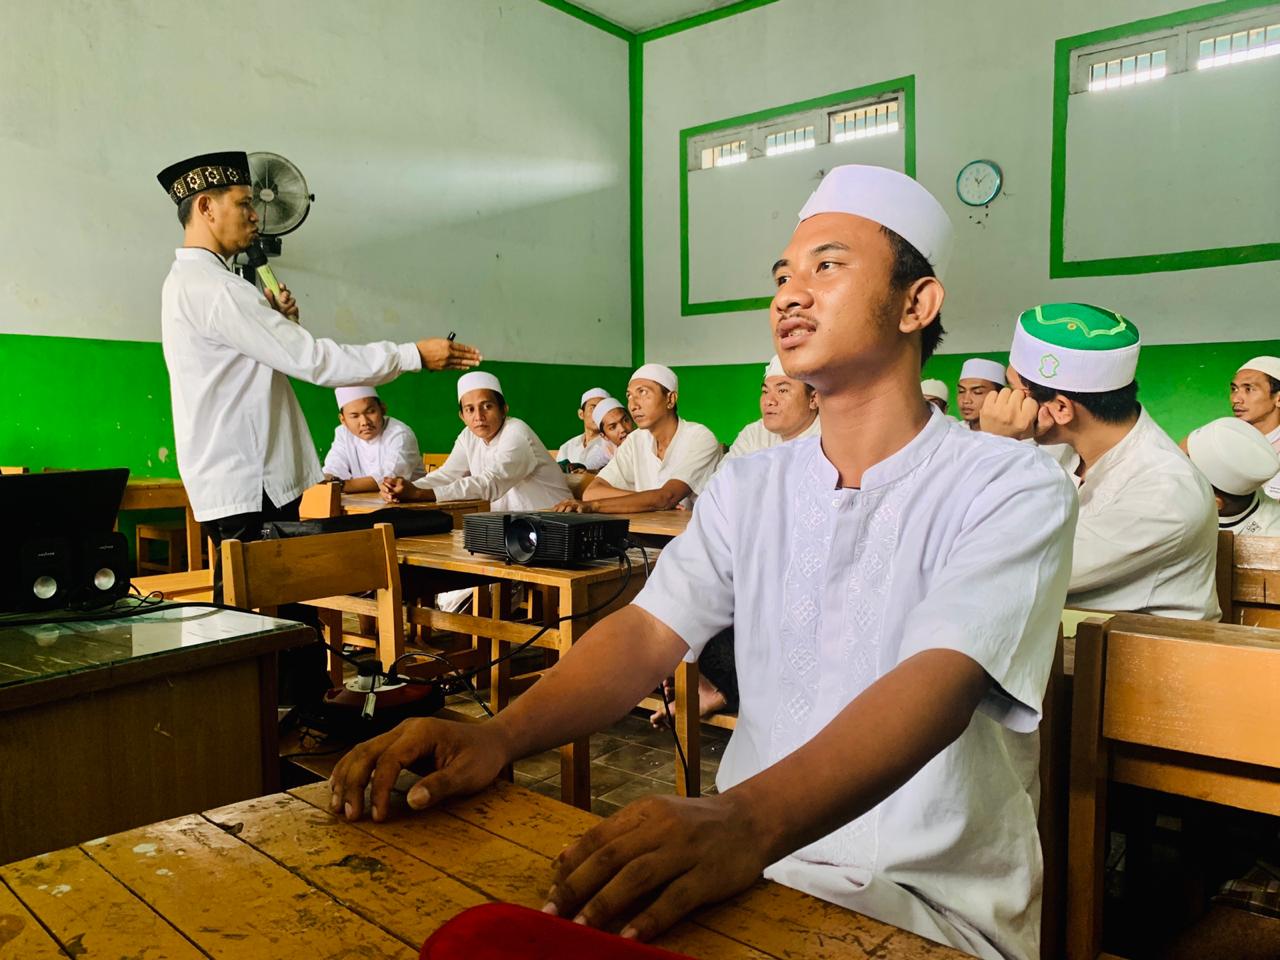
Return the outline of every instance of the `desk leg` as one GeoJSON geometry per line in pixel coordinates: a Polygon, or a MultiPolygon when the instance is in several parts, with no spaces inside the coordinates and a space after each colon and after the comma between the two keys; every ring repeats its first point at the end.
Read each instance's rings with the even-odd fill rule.
{"type": "MultiPolygon", "coordinates": [[[[490,677],[490,709],[496,714],[509,704],[511,689],[511,660],[504,660],[500,663],[492,663],[510,651],[511,644],[490,637],[489,641],[490,677]]],[[[495,620],[508,620],[511,614],[510,585],[504,582],[500,582],[489,587],[490,601],[493,616],[495,620]]],[[[512,765],[506,765],[498,776],[509,782],[514,782],[514,769],[512,765]]]]}
{"type": "MultiPolygon", "coordinates": [[[[583,737],[561,747],[562,801],[589,811],[591,804],[590,781],[590,750],[589,737],[583,737]]],[[[565,617],[588,608],[588,592],[586,586],[577,581],[559,589],[559,616],[565,617]]],[[[558,654],[563,657],[572,645],[587,629],[581,621],[562,621],[558,629],[560,640],[558,654]]]]}
{"type": "Polygon", "coordinates": [[[687,779],[684,769],[680,767],[680,755],[675,756],[677,794],[681,796],[700,797],[700,709],[698,693],[699,673],[697,664],[682,661],[677,667],[675,674],[675,698],[673,719],[676,729],[676,735],[681,746],[688,766],[687,779]]]}
{"type": "Polygon", "coordinates": [[[201,525],[195,518],[192,508],[188,505],[185,510],[186,547],[189,571],[204,569],[201,561],[202,547],[203,543],[201,525]]]}
{"type": "Polygon", "coordinates": [[[279,723],[277,714],[278,692],[277,654],[275,652],[258,657],[260,720],[262,751],[262,794],[267,795],[279,792],[281,788],[278,733],[279,723]]]}

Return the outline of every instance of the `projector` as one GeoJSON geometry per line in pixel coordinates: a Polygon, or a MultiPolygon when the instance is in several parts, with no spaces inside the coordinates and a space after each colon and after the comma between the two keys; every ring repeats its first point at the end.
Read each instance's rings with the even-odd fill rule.
{"type": "Polygon", "coordinates": [[[629,523],[626,519],[603,518],[596,515],[546,512],[525,513],[473,513],[464,516],[464,546],[469,552],[501,557],[512,563],[552,566],[571,566],[595,560],[617,558],[626,548],[629,523]]]}

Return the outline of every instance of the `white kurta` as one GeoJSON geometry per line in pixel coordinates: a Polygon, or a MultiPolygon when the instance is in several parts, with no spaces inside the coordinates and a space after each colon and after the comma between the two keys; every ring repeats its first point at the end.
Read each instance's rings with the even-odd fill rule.
{"type": "Polygon", "coordinates": [[[316,337],[272,308],[252,284],[229,271],[220,257],[205,249],[179,248],[162,289],[161,324],[163,350],[169,374],[178,469],[197,520],[204,521],[261,510],[264,491],[272,503],[282,507],[323,478],[315,446],[288,376],[328,387],[384,383],[404,372],[422,369],[416,345],[383,342],[354,346],[316,337]]]}
{"type": "Polygon", "coordinates": [[[1253,501],[1250,506],[1239,514],[1231,516],[1219,516],[1218,525],[1220,530],[1233,532],[1236,536],[1280,536],[1280,504],[1260,493],[1255,493],[1253,501]]]}
{"type": "Polygon", "coordinates": [[[556,456],[557,461],[566,461],[585,466],[589,472],[598,472],[609,462],[612,456],[603,437],[598,435],[590,444],[585,444],[583,435],[578,434],[561,445],[556,456]]]}
{"type": "Polygon", "coordinates": [[[617,489],[638,492],[660,489],[669,480],[680,480],[687,484],[692,492],[680,505],[691,507],[715,472],[723,453],[721,445],[713,433],[703,425],[680,419],[675,434],[661,459],[656,455],[654,436],[646,429],[634,430],[619,446],[616,454],[597,476],[617,489]]]}
{"type": "MultiPolygon", "coordinates": [[[[739,433],[725,456],[725,461],[765,449],[769,449],[786,442],[778,435],[768,430],[761,419],[746,425],[739,433]]],[[[822,436],[820,418],[815,417],[814,421],[792,440],[796,440],[822,436]]]]}
{"type": "MultiPolygon", "coordinates": [[[[1280,499],[1280,472],[1266,484],[1263,491],[1267,496],[1274,500],[1280,499]]],[[[1280,427],[1266,434],[1265,437],[1275,450],[1280,454],[1280,427]]]]}
{"type": "Polygon", "coordinates": [[[382,432],[370,442],[357,436],[340,423],[336,429],[333,443],[324,461],[323,472],[327,475],[346,480],[370,477],[377,481],[393,476],[414,480],[426,474],[416,435],[407,425],[395,418],[387,417],[382,432]]]}
{"type": "Polygon", "coordinates": [[[977,432],[936,412],[911,444],[865,473],[861,489],[837,488],[838,476],[816,438],[797,441],[726,464],[701,497],[686,532],[664,548],[653,575],[635,602],[675,630],[697,655],[711,636],[733,625],[741,708],[716,781],[722,793],[809,742],[867,687],[910,657],[929,648],[960,651],[980,664],[995,682],[964,733],[875,809],[769,868],[767,877],[980,955],[1028,960],[1038,956],[1041,862],[1034,797],[1038,788],[1038,724],[1067,586],[1077,501],[1061,468],[1031,446],[977,432]]]}
{"type": "Polygon", "coordinates": [[[1209,484],[1186,456],[1143,409],[1133,429],[1090,468],[1081,484],[1075,476],[1080,460],[1074,455],[1064,467],[1079,484],[1080,506],[1068,603],[1074,608],[1135,612],[1176,618],[1215,621],[1221,618],[1215,583],[1217,511],[1209,484]]]}
{"type": "Polygon", "coordinates": [[[520,418],[508,417],[498,434],[486,444],[468,429],[462,429],[444,465],[414,482],[418,487],[434,490],[439,501],[477,499],[489,500],[493,512],[517,512],[546,510],[571,496],[564,474],[534,432],[520,418]]]}

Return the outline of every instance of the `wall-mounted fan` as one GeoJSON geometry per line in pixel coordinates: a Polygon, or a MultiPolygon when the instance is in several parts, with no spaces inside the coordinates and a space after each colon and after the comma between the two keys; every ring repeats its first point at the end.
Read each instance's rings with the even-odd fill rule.
{"type": "Polygon", "coordinates": [[[297,229],[304,221],[315,198],[309,191],[304,177],[298,167],[280,155],[266,151],[248,153],[254,209],[259,219],[260,242],[267,255],[275,256],[281,253],[281,237],[297,229]]]}

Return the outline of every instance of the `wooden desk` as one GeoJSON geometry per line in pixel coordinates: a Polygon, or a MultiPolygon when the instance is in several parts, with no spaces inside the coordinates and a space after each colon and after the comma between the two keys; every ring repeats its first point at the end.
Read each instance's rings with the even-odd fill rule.
{"type": "Polygon", "coordinates": [[[276,652],[314,640],[315,632],[299,624],[242,612],[180,609],[104,621],[70,621],[48,626],[0,626],[0,862],[134,826],[278,789],[276,652]]]}
{"type": "Polygon", "coordinates": [[[489,502],[482,500],[447,501],[439,502],[412,502],[396,504],[388,504],[377,491],[369,493],[343,494],[341,498],[342,514],[364,514],[390,507],[401,507],[411,509],[438,510],[451,514],[455,529],[461,529],[463,516],[470,513],[489,511],[489,502]]]}
{"type": "MultiPolygon", "coordinates": [[[[426,937],[461,910],[493,899],[539,908],[550,883],[550,860],[599,818],[520,788],[500,783],[483,793],[422,814],[398,815],[383,824],[340,822],[327,814],[328,786],[318,784],[148,826],[0,867],[0,936],[0,959],[29,960],[71,956],[110,958],[141,955],[197,960],[204,957],[291,960],[339,957],[413,959],[426,937]]],[[[700,910],[656,941],[658,946],[697,957],[730,960],[812,957],[909,960],[964,960],[960,952],[763,879],[733,900],[700,910]]]]}
{"type": "MultiPolygon", "coordinates": [[[[453,590],[461,586],[502,582],[554,587],[558,595],[557,612],[561,618],[582,614],[618,594],[606,609],[590,617],[565,621],[546,630],[534,645],[564,653],[599,619],[630,602],[646,582],[645,558],[636,550],[630,551],[631,575],[624,586],[619,582],[627,576],[626,569],[615,560],[597,562],[585,567],[571,569],[510,564],[498,559],[469,553],[463,545],[463,530],[420,538],[399,538],[395,544],[401,565],[440,572],[448,578],[444,585],[453,590]]],[[[414,624],[490,639],[490,661],[514,645],[529,640],[542,627],[503,619],[501,607],[491,616],[484,608],[475,615],[449,613],[417,606],[409,612],[414,624]]],[[[561,748],[562,795],[565,802],[586,808],[590,803],[589,740],[585,737],[561,748]]],[[[491,709],[505,708],[510,690],[510,661],[491,670],[491,709]]],[[[647,551],[650,565],[656,560],[657,551],[647,551]]]]}
{"type": "Polygon", "coordinates": [[[189,570],[201,570],[202,538],[201,525],[195,518],[181,480],[170,478],[129,478],[119,510],[184,509],[186,522],[186,546],[189,570]]]}
{"type": "Polygon", "coordinates": [[[692,510],[668,510],[642,513],[611,515],[607,516],[624,518],[629,521],[629,531],[633,533],[672,538],[684,532],[692,515],[692,510]]]}

